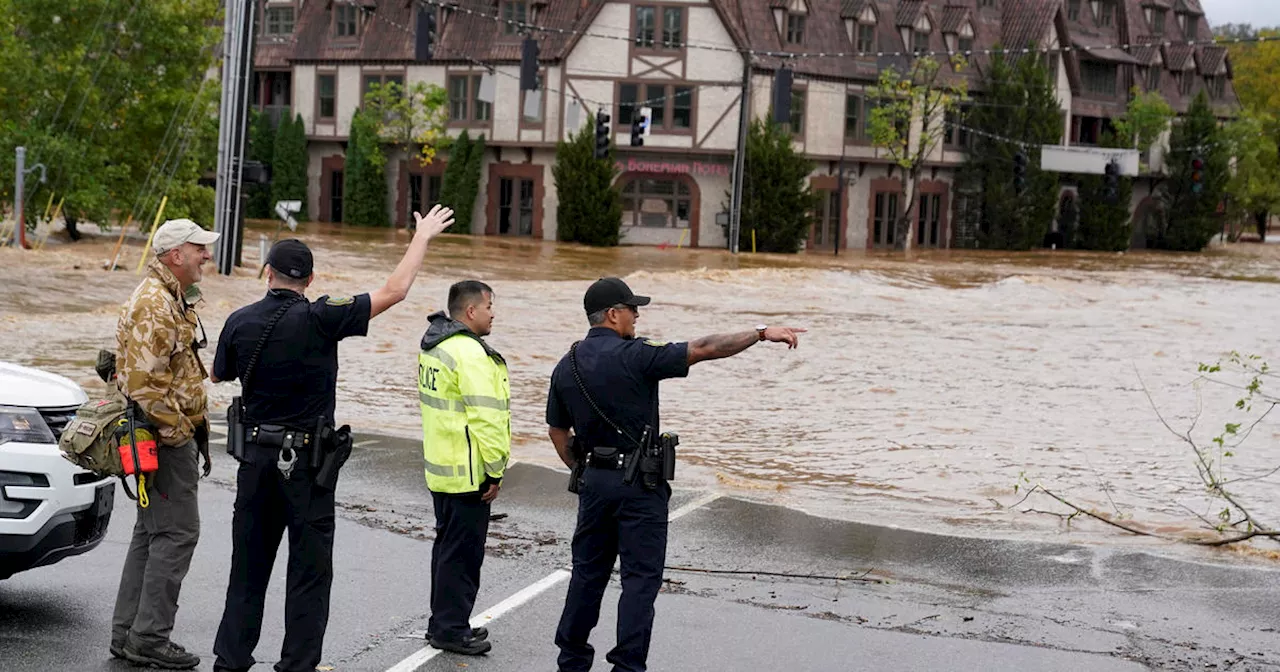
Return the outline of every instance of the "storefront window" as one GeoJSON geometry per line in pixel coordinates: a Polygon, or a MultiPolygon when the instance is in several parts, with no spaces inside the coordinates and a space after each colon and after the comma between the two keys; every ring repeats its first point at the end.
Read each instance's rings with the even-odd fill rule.
{"type": "Polygon", "coordinates": [[[621,223],[625,226],[638,226],[656,228],[688,228],[690,224],[692,194],[688,185],[680,180],[666,179],[634,178],[624,184],[622,190],[623,215],[621,223]]]}

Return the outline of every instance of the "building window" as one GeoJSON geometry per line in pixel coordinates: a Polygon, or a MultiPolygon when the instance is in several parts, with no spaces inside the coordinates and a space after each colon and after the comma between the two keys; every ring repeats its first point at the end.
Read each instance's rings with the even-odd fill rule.
{"type": "Polygon", "coordinates": [[[499,182],[498,233],[502,235],[511,235],[528,236],[533,234],[534,212],[534,181],[530,179],[503,177],[499,182]]]}
{"type": "Polygon", "coordinates": [[[1111,27],[1113,24],[1113,18],[1115,11],[1114,0],[1102,0],[1099,7],[1098,25],[1102,27],[1111,27]]]}
{"type": "Polygon", "coordinates": [[[873,215],[873,248],[893,247],[895,243],[895,237],[896,219],[898,215],[898,201],[900,194],[896,192],[876,192],[875,197],[875,205],[873,215]]]}
{"type": "Polygon", "coordinates": [[[979,0],[979,8],[993,8],[995,5],[995,0],[979,0]]]}
{"type": "Polygon", "coordinates": [[[372,89],[374,85],[380,85],[385,86],[389,84],[394,83],[398,85],[400,94],[404,95],[404,75],[369,74],[365,74],[362,79],[361,101],[363,105],[365,98],[372,89]]]}
{"type": "Polygon", "coordinates": [[[963,54],[973,52],[974,42],[973,38],[963,37],[958,38],[958,51],[963,54]]]}
{"type": "Polygon", "coordinates": [[[860,52],[867,53],[875,51],[875,34],[876,26],[873,24],[867,24],[863,23],[858,25],[857,42],[856,49],[860,52]]]}
{"type": "Polygon", "coordinates": [[[839,190],[816,190],[821,196],[818,206],[813,215],[814,219],[809,242],[811,248],[823,248],[832,249],[837,242],[836,236],[840,221],[841,202],[839,190]]]}
{"type": "Polygon", "coordinates": [[[1161,84],[1162,69],[1158,66],[1153,66],[1148,69],[1146,81],[1148,91],[1159,91],[1161,84]]]}
{"type": "Polygon", "coordinates": [[[967,107],[960,107],[947,110],[944,116],[944,145],[948,145],[967,149],[972,146],[972,136],[965,124],[968,111],[967,107]]]}
{"type": "Polygon", "coordinates": [[[622,225],[655,228],[688,228],[690,224],[692,196],[689,186],[681,180],[666,179],[632,178],[621,189],[623,209],[622,225]]]}
{"type": "Polygon", "coordinates": [[[791,132],[795,135],[802,136],[804,133],[804,128],[806,97],[806,91],[802,89],[793,89],[791,96],[791,105],[789,125],[791,132]]]}
{"type": "Polygon", "coordinates": [[[921,194],[919,200],[916,243],[917,247],[938,247],[941,239],[941,194],[921,194]]]}
{"type": "Polygon", "coordinates": [[[803,44],[806,20],[806,16],[802,14],[788,13],[786,17],[786,44],[803,44]]]}
{"type": "Polygon", "coordinates": [[[635,11],[635,47],[650,49],[654,48],[655,38],[656,8],[651,6],[636,6],[635,11]]]}
{"type": "Polygon", "coordinates": [[[1189,97],[1191,96],[1194,89],[1195,77],[1191,71],[1182,71],[1178,76],[1180,77],[1179,88],[1181,95],[1189,97]]]}
{"type": "Polygon", "coordinates": [[[1069,0],[1068,5],[1068,19],[1074,21],[1078,21],[1080,18],[1081,0],[1069,0]]]}
{"type": "Polygon", "coordinates": [[[861,122],[862,102],[862,97],[855,94],[846,94],[846,108],[844,136],[846,140],[855,140],[864,137],[863,126],[861,122]]]}
{"type": "Polygon", "coordinates": [[[470,75],[454,75],[449,77],[448,93],[450,114],[450,121],[457,123],[485,123],[491,119],[491,103],[476,99],[483,76],[475,73],[470,75]]]}
{"type": "Polygon", "coordinates": [[[358,9],[355,5],[337,4],[334,8],[335,36],[340,37],[353,37],[357,36],[358,21],[358,9]]]}
{"type": "Polygon", "coordinates": [[[271,35],[288,35],[292,33],[294,28],[295,16],[293,7],[268,7],[265,11],[266,34],[271,35]]]}
{"type": "Polygon", "coordinates": [[[927,52],[929,49],[929,33],[922,31],[913,31],[913,50],[916,54],[927,52]]]}
{"type": "Polygon", "coordinates": [[[1164,10],[1153,10],[1151,19],[1152,19],[1152,35],[1162,36],[1165,31],[1165,23],[1166,15],[1164,10]]]}
{"type": "Polygon", "coordinates": [[[1206,78],[1206,85],[1211,97],[1215,99],[1222,99],[1225,95],[1225,78],[1221,77],[1211,76],[1206,78]]]}
{"type": "Polygon", "coordinates": [[[430,206],[439,202],[442,185],[442,175],[434,175],[410,174],[409,178],[410,194],[408,211],[405,215],[405,222],[413,222],[413,212],[426,212],[430,206]]]}
{"type": "Polygon", "coordinates": [[[1114,96],[1116,92],[1117,76],[1117,69],[1115,65],[1091,61],[1081,62],[1081,72],[1086,91],[1096,94],[1114,96]]]}
{"type": "Polygon", "coordinates": [[[662,48],[667,49],[678,49],[683,48],[683,8],[663,8],[663,29],[662,48]]]}
{"type": "Polygon", "coordinates": [[[502,15],[503,22],[502,33],[505,35],[514,35],[519,34],[523,26],[520,24],[525,24],[527,20],[527,4],[522,0],[504,0],[502,4],[502,15]]]}
{"type": "MultiPolygon", "coordinates": [[[[539,106],[530,115],[530,110],[526,109],[526,101],[531,92],[527,91],[521,91],[520,100],[520,118],[522,124],[535,125],[539,125],[543,123],[547,96],[545,91],[541,92],[539,106]]],[[[539,73],[539,80],[545,82],[547,77],[546,71],[542,69],[539,73]]]]}
{"type": "Polygon", "coordinates": [[[692,128],[693,106],[693,88],[689,86],[658,84],[641,85],[634,83],[619,84],[619,107],[617,116],[619,128],[630,126],[638,109],[642,107],[650,107],[652,113],[650,131],[682,132],[692,128]],[[643,90],[644,98],[639,96],[643,90]]]}
{"type": "Polygon", "coordinates": [[[318,119],[334,119],[336,110],[336,75],[332,74],[319,74],[318,79],[318,119]]]}

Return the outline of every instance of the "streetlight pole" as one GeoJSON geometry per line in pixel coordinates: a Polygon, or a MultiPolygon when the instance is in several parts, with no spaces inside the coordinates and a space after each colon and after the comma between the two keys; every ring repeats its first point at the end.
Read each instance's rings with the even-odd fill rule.
{"type": "Polygon", "coordinates": [[[25,168],[26,150],[25,146],[20,146],[16,148],[15,181],[15,221],[14,238],[15,246],[21,249],[27,249],[25,238],[25,221],[24,204],[25,174],[37,170],[41,171],[40,182],[45,183],[47,177],[45,165],[38,163],[30,168],[25,168]]]}

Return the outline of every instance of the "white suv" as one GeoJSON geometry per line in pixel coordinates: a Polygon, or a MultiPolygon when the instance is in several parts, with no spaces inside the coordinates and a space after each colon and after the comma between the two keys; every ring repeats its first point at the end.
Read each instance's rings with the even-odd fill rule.
{"type": "Polygon", "coordinates": [[[97,547],[105,535],[114,503],[114,479],[100,477],[83,470],[64,458],[57,444],[58,437],[87,396],[77,384],[64,377],[0,361],[0,580],[25,570],[54,563],[97,547]]]}

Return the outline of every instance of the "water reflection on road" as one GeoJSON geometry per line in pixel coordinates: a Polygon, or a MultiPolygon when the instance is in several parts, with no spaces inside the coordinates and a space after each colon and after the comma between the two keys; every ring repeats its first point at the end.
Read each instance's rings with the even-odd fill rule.
{"type": "MultiPolygon", "coordinates": [[[[1190,452],[1159,424],[1139,380],[1174,423],[1188,422],[1197,409],[1195,366],[1229,349],[1273,355],[1280,270],[1280,246],[1241,246],[1204,255],[938,252],[914,254],[729,255],[722,251],[625,247],[602,250],[539,241],[453,236],[438,239],[408,301],[374,322],[369,337],[342,344],[339,419],[362,429],[412,437],[420,435],[415,386],[416,349],[429,312],[441,308],[450,282],[469,276],[495,286],[497,319],[491,342],[510,359],[517,459],[554,464],[543,420],[547,376],[556,361],[586,329],[581,300],[586,284],[602,275],[620,275],[655,302],[640,315],[641,334],[677,341],[763,322],[800,325],[810,330],[796,351],[762,344],[735,358],[697,365],[689,378],[663,384],[664,429],[679,431],[683,441],[678,478],[843,518],[984,534],[1043,537],[1055,534],[1060,522],[1050,517],[1012,513],[1013,487],[1023,475],[1105,510],[1117,505],[1142,521],[1170,525],[1192,518],[1179,504],[1204,510],[1190,452]]],[[[113,345],[116,308],[132,290],[140,245],[126,249],[129,272],[100,270],[115,240],[93,239],[32,254],[0,249],[0,359],[52,369],[92,387],[95,350],[113,345]]],[[[315,249],[317,278],[310,295],[355,293],[377,288],[409,242],[405,232],[342,229],[307,223],[298,234],[315,249]]],[[[254,266],[226,278],[207,270],[203,314],[211,344],[228,312],[262,295],[254,266]]],[[[1264,424],[1230,463],[1245,474],[1280,464],[1280,429],[1264,424]]],[[[1201,389],[1204,436],[1229,418],[1230,389],[1201,389]]],[[[1242,485],[1243,494],[1261,510],[1280,509],[1280,488],[1266,480],[1242,485]]],[[[245,261],[256,264],[258,235],[273,228],[255,228],[247,237],[245,261]]],[[[239,386],[217,385],[210,396],[222,408],[239,386]]]]}

